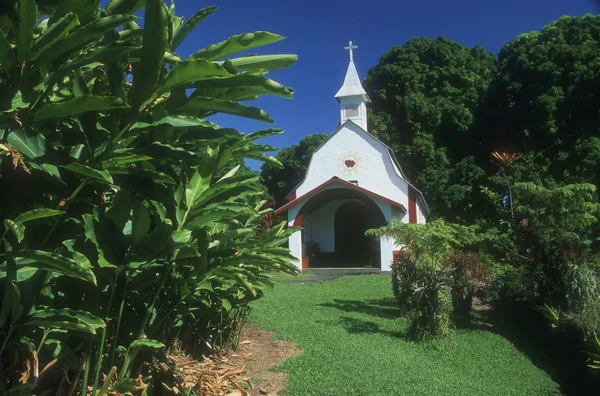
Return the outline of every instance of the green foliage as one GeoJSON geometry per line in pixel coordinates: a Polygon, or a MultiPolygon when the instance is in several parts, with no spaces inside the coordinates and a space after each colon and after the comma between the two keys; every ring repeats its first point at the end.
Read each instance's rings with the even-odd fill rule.
{"type": "Polygon", "coordinates": [[[481,267],[472,263],[473,259],[459,251],[477,243],[481,239],[475,234],[475,228],[446,223],[442,220],[435,220],[427,224],[411,224],[393,221],[385,228],[370,230],[366,233],[371,236],[392,238],[404,249],[393,265],[394,270],[393,287],[397,300],[403,311],[409,313],[411,320],[409,335],[413,338],[420,340],[431,336],[448,335],[450,331],[450,314],[453,298],[458,305],[462,305],[464,300],[471,298],[475,291],[470,282],[484,279],[487,274],[481,267]]]}
{"type": "Polygon", "coordinates": [[[402,46],[396,46],[383,55],[377,65],[369,70],[365,86],[373,102],[370,120],[371,130],[392,148],[404,162],[409,177],[425,195],[434,216],[456,216],[469,217],[469,204],[472,200],[472,185],[480,180],[485,175],[470,157],[475,155],[478,140],[474,133],[474,128],[482,100],[496,67],[494,56],[480,47],[467,48],[443,37],[435,39],[411,39],[402,46]]]}
{"type": "Polygon", "coordinates": [[[508,150],[540,152],[546,150],[545,156],[554,159],[550,170],[552,175],[573,182],[592,178],[597,185],[598,179],[594,176],[598,169],[598,119],[596,114],[600,103],[597,96],[600,67],[597,60],[600,53],[599,41],[600,17],[588,15],[582,17],[564,17],[546,26],[540,31],[520,35],[502,48],[498,56],[498,70],[490,86],[486,100],[487,114],[481,120],[483,143],[491,150],[508,150]]]}
{"type": "Polygon", "coordinates": [[[261,179],[271,195],[274,197],[276,204],[280,206],[285,202],[285,198],[302,180],[305,177],[311,157],[315,150],[328,138],[328,134],[312,134],[305,137],[296,145],[281,150],[277,153],[276,158],[283,166],[266,163],[261,167],[261,179]]]}
{"type": "Polygon", "coordinates": [[[263,130],[247,136],[203,119],[218,112],[272,122],[262,110],[240,103],[269,93],[289,98],[294,91],[265,77],[268,68],[287,67],[295,61],[294,55],[271,55],[253,63],[247,57],[224,59],[239,51],[276,41],[282,37],[266,32],[235,36],[184,59],[172,52],[215,7],[205,8],[185,23],[162,0],[137,1],[113,0],[102,10],[95,1],[63,1],[55,2],[15,1],[0,18],[10,20],[0,33],[0,153],[2,160],[0,184],[0,215],[3,219],[0,243],[0,346],[0,394],[22,389],[22,394],[56,394],[124,392],[138,385],[133,379],[141,375],[151,390],[161,394],[172,379],[155,379],[142,362],[163,356],[164,350],[178,338],[189,352],[210,353],[232,343],[248,313],[247,302],[262,296],[264,286],[271,285],[270,272],[296,273],[292,257],[284,245],[292,231],[264,220],[273,210],[267,207],[256,175],[240,165],[246,157],[275,163],[279,162],[265,153],[274,149],[254,142],[281,130],[263,130]],[[139,28],[132,13],[144,7],[145,29],[139,28]],[[38,371],[48,364],[56,369],[38,371]]]}

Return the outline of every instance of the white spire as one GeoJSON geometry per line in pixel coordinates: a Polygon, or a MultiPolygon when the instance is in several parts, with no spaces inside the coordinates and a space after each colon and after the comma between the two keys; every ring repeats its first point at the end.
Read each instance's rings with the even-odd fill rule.
{"type": "Polygon", "coordinates": [[[349,50],[350,60],[344,82],[342,86],[336,94],[335,97],[341,105],[341,121],[342,123],[349,119],[360,125],[363,129],[367,130],[367,126],[366,103],[372,102],[363,87],[353,60],[353,49],[359,48],[350,41],[348,46],[343,48],[349,50]]]}

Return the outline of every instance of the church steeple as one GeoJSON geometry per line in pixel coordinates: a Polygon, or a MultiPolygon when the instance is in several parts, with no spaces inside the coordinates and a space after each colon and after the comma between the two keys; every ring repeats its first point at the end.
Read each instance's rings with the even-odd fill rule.
{"type": "Polygon", "coordinates": [[[367,129],[367,116],[366,103],[372,102],[362,86],[353,58],[353,49],[359,48],[350,41],[348,47],[344,47],[350,52],[350,61],[343,85],[335,96],[341,106],[341,121],[342,123],[349,119],[356,123],[366,131],[367,129]]]}

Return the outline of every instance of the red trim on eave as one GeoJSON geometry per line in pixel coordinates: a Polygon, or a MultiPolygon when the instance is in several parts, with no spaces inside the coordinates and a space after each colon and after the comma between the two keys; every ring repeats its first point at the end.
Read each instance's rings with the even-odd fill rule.
{"type": "Polygon", "coordinates": [[[409,212],[408,210],[409,218],[409,223],[414,224],[418,223],[417,222],[417,217],[416,196],[416,190],[413,188],[409,187],[408,196],[408,200],[409,212]]]}
{"type": "Polygon", "coordinates": [[[326,187],[334,183],[338,183],[344,186],[354,190],[360,192],[388,203],[400,209],[406,213],[407,211],[405,207],[401,204],[397,202],[387,198],[351,183],[339,178],[335,176],[331,178],[331,179],[316,187],[300,197],[293,200],[288,203],[275,211],[275,214],[278,215],[296,204],[301,201],[308,198],[316,193],[320,192],[322,190],[326,187]]]}
{"type": "Polygon", "coordinates": [[[296,192],[295,190],[287,197],[287,201],[290,202],[296,199],[296,192]]]}

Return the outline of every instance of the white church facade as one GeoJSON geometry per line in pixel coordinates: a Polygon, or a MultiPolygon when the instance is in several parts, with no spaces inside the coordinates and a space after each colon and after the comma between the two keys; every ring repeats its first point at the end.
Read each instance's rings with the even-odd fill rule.
{"type": "Polygon", "coordinates": [[[313,154],[305,178],[287,197],[288,203],[276,210],[276,214],[287,213],[288,227],[302,227],[301,231],[290,235],[289,247],[293,255],[298,258],[297,268],[363,267],[378,268],[383,271],[390,271],[394,252],[400,248],[390,238],[374,239],[364,236],[367,229],[383,227],[392,219],[413,223],[425,223],[428,212],[427,204],[422,194],[408,182],[391,149],[368,132],[366,105],[370,100],[360,81],[353,59],[352,50],[357,47],[349,43],[350,61],[343,85],[335,96],[341,107],[341,124],[313,154]]]}

